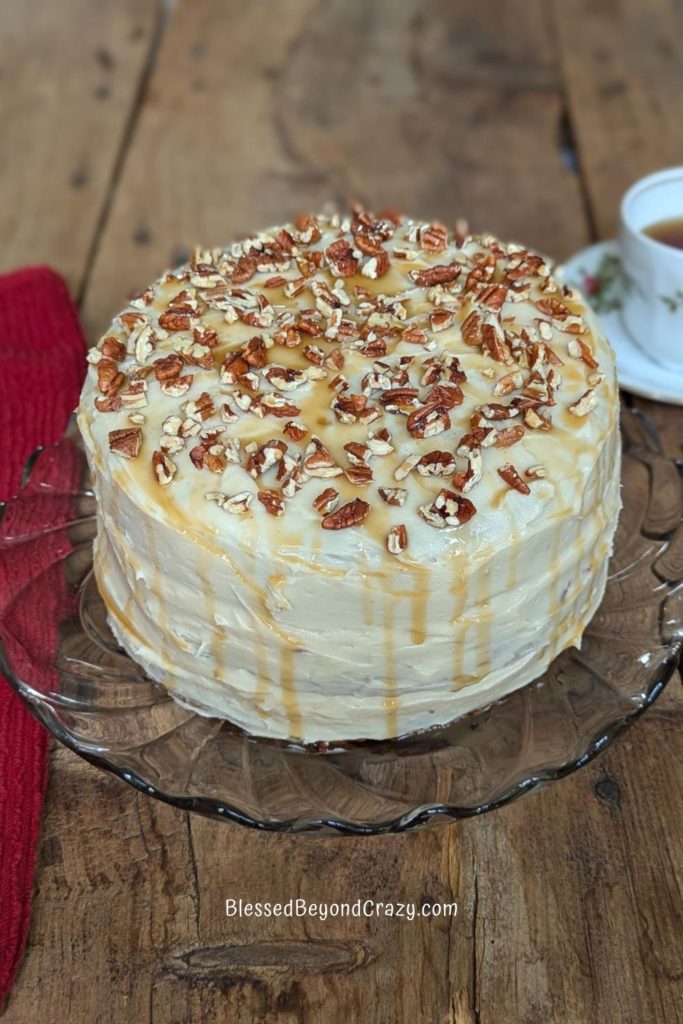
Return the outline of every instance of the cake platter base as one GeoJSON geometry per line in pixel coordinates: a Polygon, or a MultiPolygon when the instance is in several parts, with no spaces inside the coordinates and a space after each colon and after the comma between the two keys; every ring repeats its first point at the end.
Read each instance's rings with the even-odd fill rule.
{"type": "Polygon", "coordinates": [[[0,521],[0,577],[9,583],[0,605],[0,666],[35,716],[67,747],[143,792],[181,808],[265,830],[365,835],[405,831],[482,814],[569,774],[594,758],[655,701],[676,667],[683,639],[683,612],[681,490],[678,466],[662,454],[654,427],[641,415],[627,409],[622,412],[623,462],[623,508],[604,599],[584,635],[581,649],[571,648],[556,658],[543,676],[497,702],[442,727],[390,741],[368,741],[306,747],[251,736],[225,721],[205,716],[173,699],[118,647],[107,626],[105,609],[92,577],[95,506],[86,459],[73,420],[63,440],[32,455],[18,496],[2,507],[0,521]]]}

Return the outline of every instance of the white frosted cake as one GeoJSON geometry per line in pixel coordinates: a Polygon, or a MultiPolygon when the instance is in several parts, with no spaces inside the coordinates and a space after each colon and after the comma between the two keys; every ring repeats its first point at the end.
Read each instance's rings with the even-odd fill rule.
{"type": "Polygon", "coordinates": [[[309,216],[222,249],[195,252],[189,264],[162,277],[121,311],[91,356],[78,417],[94,478],[99,511],[94,570],[113,631],[123,648],[178,699],[257,734],[309,742],[390,737],[443,724],[538,677],[561,650],[579,642],[601,599],[619,510],[618,397],[613,354],[581,297],[556,281],[541,256],[486,236],[463,237],[441,226],[353,209],[351,216],[309,216]]]}

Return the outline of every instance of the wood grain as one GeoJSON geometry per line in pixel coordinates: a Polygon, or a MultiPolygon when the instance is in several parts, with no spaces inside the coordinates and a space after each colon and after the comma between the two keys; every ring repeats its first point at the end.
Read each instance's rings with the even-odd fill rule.
{"type": "Polygon", "coordinates": [[[683,6],[676,0],[560,0],[552,0],[560,58],[564,69],[568,103],[593,224],[598,236],[608,238],[617,234],[619,201],[625,190],[643,175],[681,163],[683,148],[683,99],[681,61],[683,50],[683,6]]]}
{"type": "MultiPolygon", "coordinates": [[[[591,766],[539,794],[481,819],[414,835],[359,839],[270,836],[186,815],[145,798],[60,750],[53,754],[30,946],[3,1023],[172,1024],[200,1021],[300,1021],[451,1024],[674,1024],[681,1019],[681,884],[683,857],[676,830],[683,815],[681,700],[672,689],[646,718],[591,766]],[[224,898],[341,900],[367,894],[378,900],[458,900],[457,919],[228,920],[224,915],[224,898]]],[[[368,201],[452,219],[464,211],[480,226],[523,239],[563,258],[588,239],[581,183],[564,164],[558,140],[563,101],[554,31],[542,0],[514,6],[439,0],[351,4],[333,0],[256,0],[249,5],[209,0],[179,3],[171,17],[122,169],[85,296],[86,321],[93,339],[130,288],[146,283],[197,240],[211,244],[325,201],[357,195],[368,201]]],[[[681,419],[653,406],[668,454],[680,455],[681,419]]],[[[568,14],[554,21],[563,54],[576,42],[578,0],[567,0],[568,14]]],[[[564,59],[575,114],[578,72],[564,59]]],[[[596,174],[590,195],[596,209],[607,188],[596,174]]],[[[589,81],[580,85],[595,104],[607,102],[589,81]]],[[[603,0],[592,17],[607,16],[603,0]]]]}
{"type": "Polygon", "coordinates": [[[489,16],[474,13],[469,3],[440,0],[349,4],[344,1],[289,0],[282,18],[283,4],[200,1],[180,5],[172,18],[97,258],[84,309],[88,333],[95,340],[128,292],[147,283],[196,244],[222,244],[239,233],[276,223],[301,210],[355,197],[383,207],[397,206],[418,214],[452,220],[466,211],[474,225],[544,247],[563,258],[586,241],[578,179],[563,164],[558,138],[561,109],[559,86],[549,58],[551,43],[540,2],[526,4],[518,33],[511,13],[502,15],[509,34],[502,35],[489,16]]]}
{"type": "Polygon", "coordinates": [[[78,295],[107,200],[160,19],[159,0],[70,0],[56,4],[50,0],[23,0],[3,4],[0,37],[0,214],[0,271],[28,263],[48,263],[65,275],[73,292],[78,295]]]}

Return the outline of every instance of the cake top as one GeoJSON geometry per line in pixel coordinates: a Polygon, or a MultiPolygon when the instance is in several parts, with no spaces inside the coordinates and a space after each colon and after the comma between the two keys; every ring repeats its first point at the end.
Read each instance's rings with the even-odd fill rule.
{"type": "Polygon", "coordinates": [[[414,561],[494,543],[581,502],[580,475],[588,476],[617,413],[613,355],[581,298],[556,280],[543,256],[487,236],[469,236],[437,223],[419,223],[390,212],[375,215],[355,206],[349,216],[307,216],[222,249],[196,250],[189,264],[168,273],[131,301],[88,357],[91,364],[78,418],[90,449],[130,492],[136,486],[144,503],[189,531],[238,534],[247,545],[277,522],[277,543],[336,555],[351,546],[414,561]],[[317,539],[301,540],[314,529],[317,539]]]}

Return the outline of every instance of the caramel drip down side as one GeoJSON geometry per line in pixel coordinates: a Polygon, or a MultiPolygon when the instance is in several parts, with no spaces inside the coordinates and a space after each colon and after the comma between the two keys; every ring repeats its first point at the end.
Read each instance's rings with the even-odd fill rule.
{"type": "Polygon", "coordinates": [[[395,604],[393,598],[384,601],[384,616],[383,620],[384,634],[385,674],[385,697],[383,703],[386,710],[386,737],[393,737],[398,735],[398,717],[399,699],[397,691],[395,642],[394,622],[395,618],[395,604]]]}

